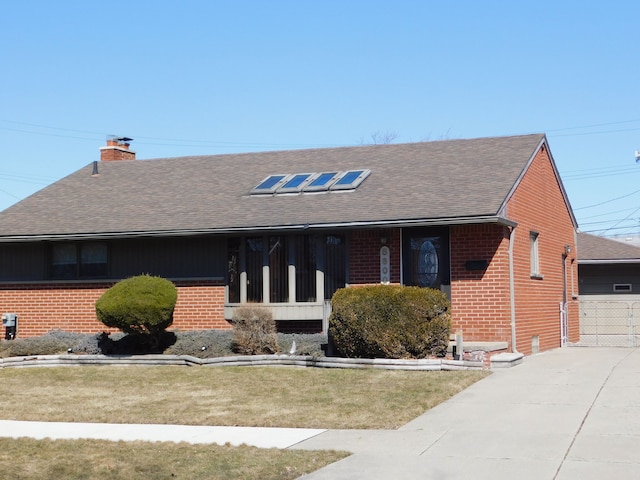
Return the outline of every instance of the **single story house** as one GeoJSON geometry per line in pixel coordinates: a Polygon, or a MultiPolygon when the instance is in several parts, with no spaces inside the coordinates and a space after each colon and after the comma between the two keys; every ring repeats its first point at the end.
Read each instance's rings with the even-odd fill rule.
{"type": "Polygon", "coordinates": [[[578,261],[580,305],[580,344],[604,346],[640,346],[640,247],[619,241],[579,232],[578,237],[579,256],[578,261]]]}
{"type": "Polygon", "coordinates": [[[172,279],[180,291],[173,328],[184,330],[228,328],[235,308],[250,302],[270,306],[281,331],[325,331],[331,296],[339,288],[383,282],[441,289],[451,298],[454,331],[462,332],[465,341],[498,342],[505,349],[527,353],[558,347],[578,337],[576,243],[576,221],[544,134],[350,147],[137,160],[127,138],[111,138],[101,150],[100,158],[0,213],[0,309],[18,314],[18,336],[34,336],[56,329],[97,333],[104,328],[95,318],[94,302],[115,281],[144,272],[172,279]]]}

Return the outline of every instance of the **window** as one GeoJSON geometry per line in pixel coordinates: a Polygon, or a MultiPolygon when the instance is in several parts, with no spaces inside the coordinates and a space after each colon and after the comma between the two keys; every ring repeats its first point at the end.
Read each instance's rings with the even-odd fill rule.
{"type": "Polygon", "coordinates": [[[96,278],[103,278],[107,276],[107,246],[103,243],[92,242],[88,243],[60,243],[52,245],[51,254],[51,278],[56,279],[73,279],[96,278]]]}
{"type": "Polygon", "coordinates": [[[269,303],[280,303],[287,302],[289,298],[288,265],[288,257],[287,238],[283,236],[271,236],[269,239],[269,249],[268,254],[269,264],[269,280],[270,294],[269,303]]]}
{"type": "Polygon", "coordinates": [[[302,187],[307,183],[312,176],[312,173],[305,173],[303,174],[297,174],[290,177],[282,186],[278,188],[278,193],[282,193],[297,192],[301,191],[302,187]]]}
{"type": "Polygon", "coordinates": [[[271,175],[265,179],[252,190],[252,193],[257,194],[265,194],[274,193],[285,181],[289,176],[282,174],[276,175],[271,175]]]}
{"type": "Polygon", "coordinates": [[[294,256],[295,276],[296,302],[315,302],[317,297],[316,286],[316,273],[317,267],[316,244],[316,240],[315,236],[301,235],[294,238],[293,249],[294,256]]]}
{"type": "Polygon", "coordinates": [[[295,303],[322,302],[321,291],[323,286],[326,299],[330,298],[337,289],[345,286],[346,278],[346,246],[343,236],[331,235],[320,236],[314,235],[270,235],[272,236],[249,237],[242,239],[229,239],[228,248],[228,303],[254,302],[259,303],[295,303]],[[324,268],[324,285],[318,285],[318,272],[320,268],[324,268]]]}
{"type": "Polygon", "coordinates": [[[340,190],[355,189],[369,175],[370,171],[368,170],[354,170],[352,171],[348,171],[342,174],[337,180],[330,188],[332,190],[340,190]]]}
{"type": "Polygon", "coordinates": [[[228,301],[231,303],[240,303],[240,241],[237,237],[229,240],[228,247],[228,301]]]}
{"type": "Polygon", "coordinates": [[[260,237],[255,238],[250,238],[246,240],[246,273],[247,301],[252,302],[263,302],[263,291],[262,287],[263,283],[264,245],[264,240],[260,237]]]}
{"type": "Polygon", "coordinates": [[[632,284],[614,284],[613,287],[613,291],[617,293],[628,293],[632,292],[632,284]]]}
{"type": "Polygon", "coordinates": [[[540,271],[539,258],[539,245],[538,247],[539,239],[539,233],[531,231],[530,234],[530,260],[531,278],[542,278],[542,275],[540,271]]]}
{"type": "Polygon", "coordinates": [[[339,172],[323,172],[325,173],[316,174],[311,180],[303,189],[303,191],[321,191],[328,190],[330,185],[332,184],[339,172]]]}
{"type": "Polygon", "coordinates": [[[330,300],[335,292],[346,285],[346,267],[347,259],[346,244],[344,236],[340,235],[327,235],[324,239],[323,245],[324,263],[324,286],[325,300],[330,300]]]}

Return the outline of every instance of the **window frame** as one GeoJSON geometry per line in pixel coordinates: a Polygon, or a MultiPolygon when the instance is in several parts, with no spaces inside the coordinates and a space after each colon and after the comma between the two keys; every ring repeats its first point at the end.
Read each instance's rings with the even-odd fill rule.
{"type": "Polygon", "coordinates": [[[540,235],[539,232],[533,231],[529,231],[530,249],[530,277],[533,279],[543,279],[540,267],[540,258],[539,239],[540,235]]]}
{"type": "Polygon", "coordinates": [[[49,250],[48,271],[48,277],[53,280],[80,280],[103,279],[108,278],[109,266],[109,245],[105,242],[91,241],[89,242],[56,242],[51,245],[49,250]],[[104,261],[99,262],[85,261],[85,253],[91,248],[97,247],[103,249],[104,261]],[[72,262],[62,263],[56,263],[57,256],[56,251],[59,248],[66,248],[68,259],[73,260],[72,262]],[[58,265],[67,266],[62,273],[58,272],[58,265]],[[91,264],[92,268],[88,268],[91,264]]]}

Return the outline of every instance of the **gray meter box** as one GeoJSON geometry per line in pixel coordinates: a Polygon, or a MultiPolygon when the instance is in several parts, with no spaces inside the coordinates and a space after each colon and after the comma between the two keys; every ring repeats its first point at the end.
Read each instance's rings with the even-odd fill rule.
{"type": "Polygon", "coordinates": [[[17,318],[17,314],[11,313],[4,313],[6,314],[2,314],[2,323],[3,327],[15,327],[16,325],[17,318]]]}

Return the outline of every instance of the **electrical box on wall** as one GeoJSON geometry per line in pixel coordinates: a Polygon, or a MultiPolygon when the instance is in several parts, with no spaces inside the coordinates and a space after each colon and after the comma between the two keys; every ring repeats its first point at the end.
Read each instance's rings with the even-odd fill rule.
{"type": "Polygon", "coordinates": [[[16,325],[17,315],[12,313],[6,313],[2,315],[2,325],[5,327],[12,327],[16,325]]]}
{"type": "Polygon", "coordinates": [[[5,340],[11,340],[15,338],[17,329],[17,325],[18,315],[14,313],[3,313],[2,316],[2,326],[5,327],[5,340]]]}

